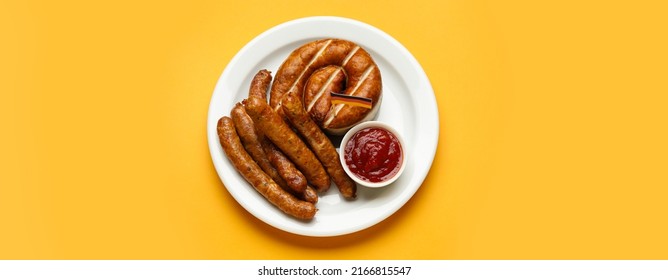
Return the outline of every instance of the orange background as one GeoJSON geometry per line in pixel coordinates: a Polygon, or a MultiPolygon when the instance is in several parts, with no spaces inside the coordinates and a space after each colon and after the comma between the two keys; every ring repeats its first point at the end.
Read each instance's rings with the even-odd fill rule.
{"type": "Polygon", "coordinates": [[[0,259],[531,259],[668,259],[668,103],[667,6],[659,2],[559,1],[551,4],[532,1],[413,1],[402,3],[382,1],[293,2],[289,1],[23,1],[10,0],[0,3],[0,259]],[[431,172],[417,194],[401,210],[382,223],[358,233],[334,238],[307,238],[279,231],[257,220],[237,204],[221,183],[210,160],[205,131],[208,106],[216,81],[231,58],[252,38],[281,22],[312,15],[332,15],[352,18],[377,26],[405,45],[423,66],[436,92],[441,124],[439,144],[431,172]]]}

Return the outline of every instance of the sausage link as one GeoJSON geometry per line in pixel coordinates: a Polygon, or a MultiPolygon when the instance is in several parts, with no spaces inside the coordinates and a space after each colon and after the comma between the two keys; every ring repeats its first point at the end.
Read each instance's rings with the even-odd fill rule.
{"type": "Polygon", "coordinates": [[[313,153],[299,137],[295,133],[277,112],[270,108],[266,101],[256,97],[250,97],[246,103],[247,112],[254,122],[257,128],[292,161],[305,176],[308,182],[321,192],[326,191],[330,185],[330,179],[322,165],[313,153]]]}
{"type": "Polygon", "coordinates": [[[341,193],[346,198],[354,198],[356,195],[356,184],[345,172],[341,164],[337,151],[327,136],[323,133],[305,110],[301,101],[293,91],[286,95],[282,101],[282,107],[285,114],[292,124],[308,143],[317,157],[324,166],[341,193]]]}
{"type": "Polygon", "coordinates": [[[322,126],[329,111],[331,106],[331,97],[330,92],[341,93],[345,87],[346,76],[344,71],[341,67],[329,65],[319,69],[312,74],[308,80],[304,88],[303,99],[303,103],[306,110],[314,121],[320,126],[322,126]]]}
{"type": "MultiPolygon", "coordinates": [[[[307,181],[303,174],[298,170],[294,166],[261,132],[254,127],[254,131],[256,132],[258,141],[266,157],[281,180],[276,180],[282,188],[301,198],[307,186],[307,181]],[[279,183],[279,181],[286,183],[284,184],[279,183]]],[[[267,97],[266,94],[272,79],[271,74],[268,70],[264,69],[258,72],[253,78],[249,90],[248,97],[256,97],[266,101],[267,97]]],[[[252,119],[248,116],[250,122],[252,123],[252,119]]]]}
{"type": "Polygon", "coordinates": [[[217,128],[218,135],[222,147],[227,157],[233,165],[236,170],[262,195],[271,203],[287,214],[299,219],[303,219],[308,220],[314,217],[317,210],[312,203],[299,200],[278,186],[258,165],[245,150],[242,145],[231,118],[227,117],[223,117],[218,121],[217,128]]]}
{"type": "Polygon", "coordinates": [[[291,190],[297,193],[303,193],[307,186],[307,181],[305,177],[283,153],[274,145],[264,137],[262,144],[262,146],[270,162],[277,171],[280,176],[291,190]]]}
{"type": "Polygon", "coordinates": [[[316,204],[318,201],[318,196],[316,191],[311,186],[307,185],[307,181],[305,177],[283,153],[278,148],[265,138],[263,142],[262,142],[264,150],[273,166],[275,167],[279,174],[286,182],[289,187],[286,191],[289,191],[301,199],[316,204]],[[300,193],[299,189],[304,189],[300,193]]]}
{"type": "Polygon", "coordinates": [[[263,69],[256,74],[251,82],[251,85],[249,91],[249,97],[255,96],[260,98],[267,101],[267,91],[271,82],[272,78],[271,76],[271,72],[265,69],[263,69]]]}
{"type": "Polygon", "coordinates": [[[268,175],[280,186],[285,189],[289,186],[284,179],[279,174],[275,167],[271,163],[262,146],[260,135],[256,135],[255,127],[251,118],[247,114],[242,104],[238,102],[231,111],[231,116],[237,132],[242,143],[245,149],[256,163],[260,166],[263,171],[268,175]]]}
{"type": "Polygon", "coordinates": [[[316,191],[313,187],[309,186],[307,186],[304,192],[304,193],[301,194],[300,198],[305,201],[310,202],[314,204],[318,202],[318,195],[316,191]]]}

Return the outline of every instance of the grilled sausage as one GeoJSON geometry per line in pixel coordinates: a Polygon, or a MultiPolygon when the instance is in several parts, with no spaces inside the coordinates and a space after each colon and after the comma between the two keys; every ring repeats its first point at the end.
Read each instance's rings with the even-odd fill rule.
{"type": "Polygon", "coordinates": [[[254,77],[251,82],[249,90],[249,97],[255,96],[265,100],[267,99],[267,91],[271,82],[272,78],[271,76],[271,72],[265,69],[258,71],[254,77]]]}
{"type": "Polygon", "coordinates": [[[304,192],[298,197],[301,199],[308,202],[315,204],[317,203],[319,198],[317,193],[315,189],[313,187],[309,186],[307,186],[304,192]]]}
{"type": "Polygon", "coordinates": [[[302,103],[294,91],[285,95],[282,101],[282,108],[285,114],[294,127],[303,137],[308,143],[317,157],[324,166],[341,193],[346,198],[354,198],[356,195],[356,184],[345,172],[341,164],[337,151],[327,136],[322,132],[314,121],[313,121],[305,110],[302,103]]]}
{"type": "MultiPolygon", "coordinates": [[[[281,153],[255,126],[252,120],[247,114],[243,106],[238,103],[232,111],[232,118],[235,122],[236,127],[244,146],[249,153],[258,163],[267,174],[280,186],[286,190],[300,197],[302,197],[307,184],[306,178],[281,153]],[[239,129],[237,119],[243,119],[244,133],[239,129]],[[235,120],[235,112],[238,116],[235,120]],[[248,146],[246,142],[252,142],[248,146]],[[246,133],[249,137],[244,137],[246,133]],[[245,138],[250,138],[246,141],[245,142],[245,138]],[[292,165],[292,169],[288,168],[292,165]]],[[[266,101],[266,94],[272,78],[270,72],[266,70],[260,70],[252,79],[249,90],[249,97],[255,97],[266,101]]]]}
{"type": "Polygon", "coordinates": [[[260,137],[256,134],[254,125],[251,118],[247,114],[242,104],[238,102],[233,108],[230,114],[240,139],[245,149],[256,163],[260,166],[263,171],[268,175],[280,186],[285,189],[288,188],[288,185],[270,161],[262,146],[260,137]]]}
{"type": "Polygon", "coordinates": [[[221,145],[227,157],[238,172],[262,195],[271,203],[276,206],[285,213],[296,218],[308,220],[313,218],[317,210],[312,203],[299,200],[278,186],[258,165],[245,150],[242,145],[231,118],[227,117],[222,117],[218,122],[217,129],[218,134],[221,145]]]}
{"type": "Polygon", "coordinates": [[[313,153],[282,118],[262,99],[254,96],[248,99],[246,105],[247,112],[252,119],[258,129],[280,149],[295,165],[305,176],[308,182],[321,192],[326,191],[330,185],[330,179],[322,165],[313,153]]]}
{"type": "Polygon", "coordinates": [[[320,126],[322,126],[331,106],[331,97],[330,92],[341,93],[345,87],[346,76],[344,70],[339,66],[328,65],[315,71],[308,80],[304,88],[304,96],[303,98],[306,111],[310,114],[311,118],[320,126]]]}
{"type": "Polygon", "coordinates": [[[307,186],[307,181],[303,173],[299,171],[289,159],[268,140],[265,138],[262,144],[265,152],[268,157],[269,161],[277,171],[280,176],[287,184],[290,189],[296,193],[303,193],[307,186]]]}
{"type": "Polygon", "coordinates": [[[377,112],[382,92],[382,84],[380,71],[368,52],[353,42],[339,39],[322,39],[305,44],[292,52],[279,68],[275,76],[270,95],[270,106],[277,111],[284,95],[292,91],[296,92],[298,97],[303,98],[303,88],[307,81],[314,71],[328,65],[338,65],[345,71],[348,78],[344,94],[372,99],[372,109],[356,106],[341,104],[332,105],[327,112],[318,112],[326,116],[321,126],[327,133],[340,135],[345,133],[351,126],[361,121],[372,118],[377,112]]]}

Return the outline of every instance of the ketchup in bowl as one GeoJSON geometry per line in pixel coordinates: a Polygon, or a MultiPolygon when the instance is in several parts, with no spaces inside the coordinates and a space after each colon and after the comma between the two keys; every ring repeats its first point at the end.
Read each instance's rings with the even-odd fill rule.
{"type": "Polygon", "coordinates": [[[400,141],[393,133],[386,129],[372,126],[364,128],[358,131],[345,143],[344,152],[345,163],[350,171],[360,179],[367,182],[376,183],[387,181],[393,178],[401,169],[404,155],[400,141]]]}

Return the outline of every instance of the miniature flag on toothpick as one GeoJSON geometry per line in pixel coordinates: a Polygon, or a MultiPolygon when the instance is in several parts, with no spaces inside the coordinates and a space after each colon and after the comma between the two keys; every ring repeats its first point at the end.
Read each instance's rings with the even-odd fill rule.
{"type": "Polygon", "coordinates": [[[370,98],[354,96],[351,96],[343,94],[331,92],[331,104],[344,104],[352,106],[365,107],[363,108],[372,109],[372,99],[370,98]]]}

